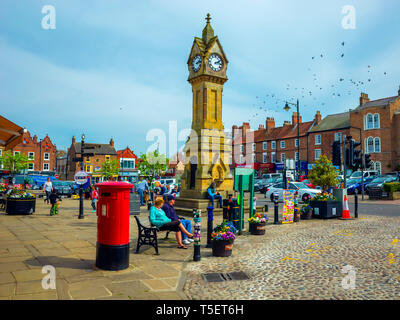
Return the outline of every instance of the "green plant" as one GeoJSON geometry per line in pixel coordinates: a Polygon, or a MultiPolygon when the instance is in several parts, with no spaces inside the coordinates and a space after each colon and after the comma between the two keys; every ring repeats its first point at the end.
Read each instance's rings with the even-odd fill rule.
{"type": "Polygon", "coordinates": [[[322,186],[323,190],[327,190],[331,186],[336,186],[340,182],[337,173],[330,160],[323,154],[316,162],[314,167],[308,172],[308,177],[312,184],[316,186],[322,186]]]}
{"type": "Polygon", "coordinates": [[[28,169],[30,160],[25,154],[18,153],[14,154],[10,151],[5,153],[4,154],[4,155],[0,157],[0,164],[2,164],[4,170],[10,171],[11,175],[13,176],[18,173],[19,173],[23,170],[28,169]]]}
{"type": "Polygon", "coordinates": [[[383,187],[383,190],[386,192],[390,192],[388,193],[395,192],[400,192],[400,182],[394,182],[390,183],[385,183],[383,187]]]}
{"type": "Polygon", "coordinates": [[[154,152],[150,152],[146,154],[141,154],[138,160],[138,168],[143,176],[150,176],[150,181],[152,181],[152,177],[156,175],[161,175],[168,168],[169,160],[165,154],[160,154],[156,149],[154,152]]]}
{"type": "Polygon", "coordinates": [[[321,193],[319,193],[314,196],[311,200],[314,201],[336,201],[337,199],[332,194],[325,192],[321,193]]]}
{"type": "Polygon", "coordinates": [[[107,180],[109,180],[116,176],[118,176],[119,172],[118,160],[116,159],[112,160],[106,160],[103,164],[102,168],[100,172],[103,177],[107,180]]]}

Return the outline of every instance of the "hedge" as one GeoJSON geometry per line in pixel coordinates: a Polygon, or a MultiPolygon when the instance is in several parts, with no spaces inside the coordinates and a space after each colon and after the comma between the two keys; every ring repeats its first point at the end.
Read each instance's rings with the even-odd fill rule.
{"type": "Polygon", "coordinates": [[[400,192],[400,182],[394,182],[392,183],[385,183],[383,187],[383,190],[386,192],[400,192]]]}

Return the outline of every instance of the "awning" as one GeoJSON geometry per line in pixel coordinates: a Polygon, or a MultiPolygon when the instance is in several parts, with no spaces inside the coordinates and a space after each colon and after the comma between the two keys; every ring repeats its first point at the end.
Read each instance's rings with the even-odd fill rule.
{"type": "Polygon", "coordinates": [[[5,147],[5,151],[13,148],[17,145],[22,142],[23,132],[23,128],[8,120],[2,116],[0,116],[0,145],[5,147]]]}

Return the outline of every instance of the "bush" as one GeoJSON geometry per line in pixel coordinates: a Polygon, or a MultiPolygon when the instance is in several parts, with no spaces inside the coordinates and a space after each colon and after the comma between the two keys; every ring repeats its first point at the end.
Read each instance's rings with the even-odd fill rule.
{"type": "Polygon", "coordinates": [[[386,192],[400,192],[400,182],[394,182],[392,183],[385,183],[383,187],[383,190],[386,192]]]}

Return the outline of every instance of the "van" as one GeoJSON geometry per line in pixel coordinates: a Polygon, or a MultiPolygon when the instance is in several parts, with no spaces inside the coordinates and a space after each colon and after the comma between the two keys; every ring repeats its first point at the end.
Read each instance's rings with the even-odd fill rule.
{"type": "MultiPolygon", "coordinates": [[[[364,171],[363,177],[364,179],[369,178],[373,178],[379,175],[377,171],[364,171]]],[[[362,178],[362,171],[356,171],[351,174],[350,179],[358,178],[362,178]]]]}

